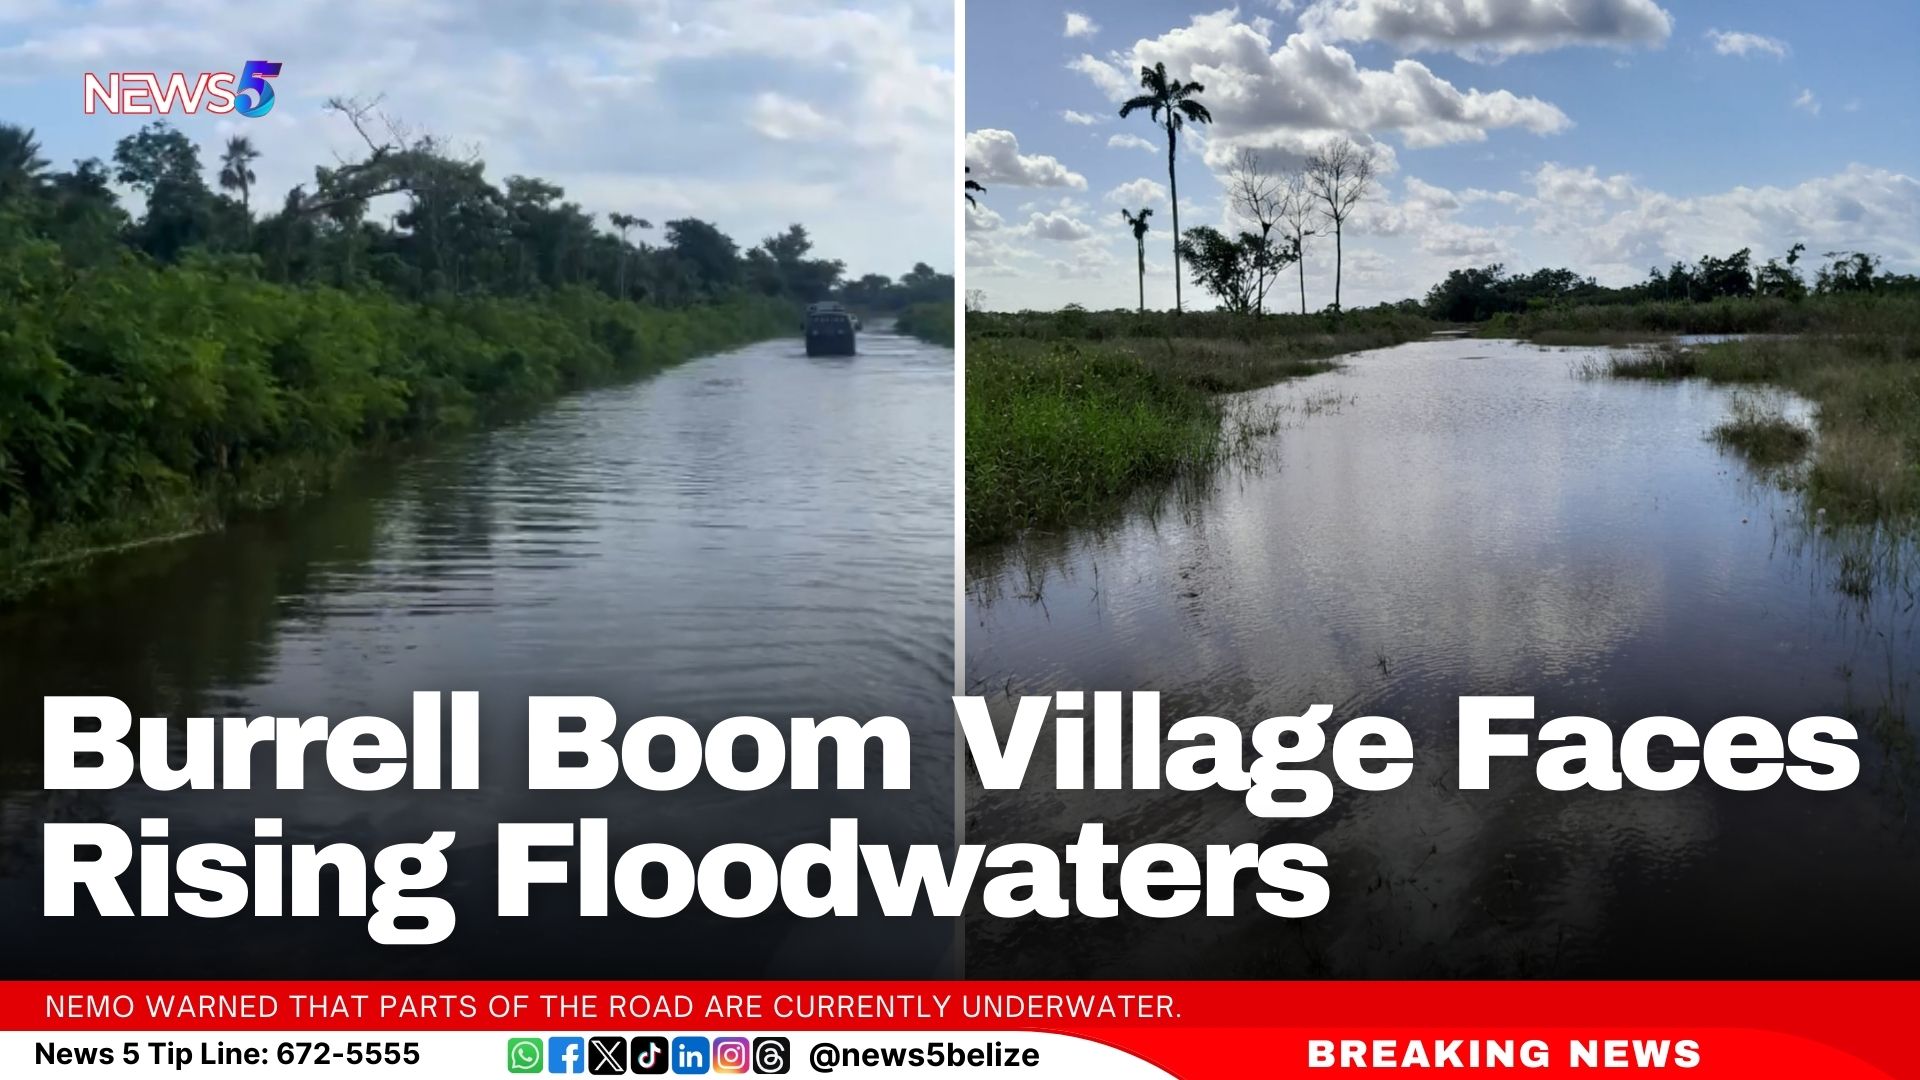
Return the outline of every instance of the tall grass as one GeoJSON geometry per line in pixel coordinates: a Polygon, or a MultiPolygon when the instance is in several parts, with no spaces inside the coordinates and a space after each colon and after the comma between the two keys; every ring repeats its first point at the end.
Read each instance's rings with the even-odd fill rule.
{"type": "Polygon", "coordinates": [[[1339,322],[1316,316],[1252,319],[1218,313],[1150,314],[1068,311],[967,315],[966,520],[970,547],[1005,539],[1026,528],[1081,524],[1099,517],[1139,489],[1211,466],[1238,443],[1272,432],[1273,425],[1235,423],[1232,435],[1222,434],[1227,414],[1220,395],[1334,369],[1334,356],[1424,336],[1431,328],[1426,320],[1397,313],[1351,313],[1339,322]]]}
{"type": "MultiPolygon", "coordinates": [[[[1607,372],[1616,377],[1661,379],[1695,377],[1728,384],[1768,383],[1797,392],[1817,405],[1817,446],[1802,484],[1813,506],[1839,521],[1920,523],[1920,301],[1906,299],[1850,304],[1829,310],[1816,327],[1796,336],[1755,338],[1686,347],[1664,346],[1615,357],[1607,372]]],[[[1732,422],[1741,441],[1765,441],[1768,451],[1788,452],[1783,431],[1767,434],[1736,416],[1732,422]]]]}
{"type": "Polygon", "coordinates": [[[1828,331],[1844,332],[1849,325],[1876,320],[1879,309],[1913,303],[1911,299],[1885,299],[1869,295],[1837,295],[1790,300],[1782,298],[1721,298],[1709,301],[1645,301],[1627,304],[1549,306],[1521,313],[1500,313],[1480,326],[1479,337],[1521,337],[1544,344],[1617,344],[1667,335],[1760,334],[1790,334],[1828,331]]]}

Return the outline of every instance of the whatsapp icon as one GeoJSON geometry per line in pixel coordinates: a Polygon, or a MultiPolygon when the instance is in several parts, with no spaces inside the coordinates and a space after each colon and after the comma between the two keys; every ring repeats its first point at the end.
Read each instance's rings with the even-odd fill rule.
{"type": "Polygon", "coordinates": [[[543,1072],[543,1045],[539,1038],[510,1038],[507,1045],[507,1062],[508,1072],[517,1074],[536,1073],[543,1072]]]}

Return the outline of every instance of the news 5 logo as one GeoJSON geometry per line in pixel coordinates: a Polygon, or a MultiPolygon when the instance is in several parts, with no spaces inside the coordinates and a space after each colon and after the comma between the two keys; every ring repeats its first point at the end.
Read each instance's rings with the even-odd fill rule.
{"type": "Polygon", "coordinates": [[[712,1039],[702,1036],[642,1036],[548,1037],[516,1037],[508,1040],[508,1072],[518,1074],[675,1075],[784,1074],[790,1070],[790,1044],[785,1037],[750,1038],[733,1036],[712,1039]]]}
{"type": "Polygon", "coordinates": [[[272,108],[276,96],[269,80],[281,75],[282,62],[248,60],[239,72],[203,72],[190,77],[185,72],[110,72],[103,76],[90,72],[83,74],[83,112],[90,116],[102,111],[114,115],[194,114],[204,112],[220,115],[235,113],[251,118],[264,117],[272,108]]]}

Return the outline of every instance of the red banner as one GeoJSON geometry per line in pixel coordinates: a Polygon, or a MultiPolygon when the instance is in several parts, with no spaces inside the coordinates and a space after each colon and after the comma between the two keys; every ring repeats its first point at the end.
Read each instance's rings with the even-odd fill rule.
{"type": "Polygon", "coordinates": [[[1661,983],[910,982],[177,982],[0,982],[0,1028],[13,1031],[506,1031],[563,1025],[594,1031],[662,1027],[861,1032],[952,1031],[1040,1032],[1084,1037],[1132,1054],[1176,1076],[1315,1076],[1397,1070],[1517,1071],[1531,1076],[1586,1075],[1591,1068],[1723,1077],[1790,1076],[1833,1078],[1920,1076],[1920,1058],[1908,1033],[1920,1008],[1920,983],[1661,983]]]}

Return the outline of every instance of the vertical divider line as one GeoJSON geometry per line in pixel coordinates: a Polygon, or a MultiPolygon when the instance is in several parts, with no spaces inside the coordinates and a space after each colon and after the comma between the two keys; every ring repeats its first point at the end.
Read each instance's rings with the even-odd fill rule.
{"type": "MultiPolygon", "coordinates": [[[[960,198],[950,190],[947,197],[954,212],[955,318],[954,423],[954,652],[953,695],[965,694],[966,641],[965,582],[966,535],[965,523],[965,425],[966,365],[965,306],[966,286],[965,217],[960,198]]],[[[954,0],[954,109],[954,165],[964,166],[965,144],[966,61],[965,0],[954,0]]],[[[956,850],[966,841],[966,817],[965,750],[956,712],[951,715],[954,796],[954,842],[956,850]]],[[[955,918],[952,973],[957,977],[965,977],[965,910],[955,918]]]]}

